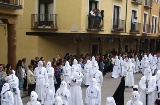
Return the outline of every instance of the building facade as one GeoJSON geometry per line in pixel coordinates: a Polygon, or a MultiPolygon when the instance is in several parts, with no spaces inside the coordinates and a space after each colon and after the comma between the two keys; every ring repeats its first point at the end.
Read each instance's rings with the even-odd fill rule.
{"type": "MultiPolygon", "coordinates": [[[[135,50],[138,52],[142,50],[146,52],[155,52],[160,50],[159,29],[159,18],[160,6],[158,0],[68,0],[27,0],[24,2],[23,15],[19,16],[17,25],[16,29],[17,39],[17,47],[16,51],[17,59],[20,59],[24,57],[28,59],[32,59],[37,56],[42,56],[46,58],[46,60],[50,60],[59,54],[63,57],[66,53],[75,54],[77,55],[89,53],[94,55],[98,53],[102,55],[107,51],[111,51],[114,47],[119,53],[126,52],[135,50]]],[[[6,39],[0,39],[6,47],[3,52],[4,54],[8,52],[6,39]]],[[[7,58],[0,54],[0,58],[3,58],[2,62],[7,62],[7,58]]],[[[0,35],[3,35],[3,31],[0,31],[0,35]]]]}

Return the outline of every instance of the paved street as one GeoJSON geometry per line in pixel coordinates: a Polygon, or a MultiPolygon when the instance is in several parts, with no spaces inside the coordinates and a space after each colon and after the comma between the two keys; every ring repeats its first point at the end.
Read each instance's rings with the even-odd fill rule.
{"type": "MultiPolygon", "coordinates": [[[[120,79],[122,78],[115,79],[111,78],[111,73],[107,75],[104,77],[104,80],[102,88],[102,105],[105,105],[106,99],[106,97],[113,96],[114,93],[118,86],[120,82],[120,79]]],[[[125,99],[124,103],[125,105],[127,101],[131,98],[132,88],[126,88],[125,91],[125,99]]],[[[140,74],[136,74],[134,75],[135,77],[135,84],[138,84],[140,79],[142,75],[140,74]]],[[[29,99],[30,101],[30,97],[26,97],[21,100],[23,100],[23,104],[26,105],[26,104],[28,101],[29,99]]],[[[83,101],[85,97],[85,95],[86,87],[82,87],[83,95],[83,101]]]]}

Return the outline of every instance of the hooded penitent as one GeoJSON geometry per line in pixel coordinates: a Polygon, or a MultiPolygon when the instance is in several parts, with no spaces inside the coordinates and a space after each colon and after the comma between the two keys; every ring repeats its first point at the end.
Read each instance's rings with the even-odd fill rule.
{"type": "Polygon", "coordinates": [[[44,62],[40,61],[38,63],[38,67],[40,70],[43,66],[43,63],[44,62]]]}
{"type": "Polygon", "coordinates": [[[143,105],[143,103],[139,101],[140,96],[138,92],[139,91],[134,91],[132,94],[131,100],[128,101],[126,105],[143,105]]]}
{"type": "Polygon", "coordinates": [[[83,72],[84,76],[84,80],[83,81],[85,85],[90,85],[90,81],[93,74],[92,65],[90,64],[90,60],[87,60],[87,62],[84,67],[84,74],[83,72]]]}
{"type": "Polygon", "coordinates": [[[46,83],[50,80],[48,80],[48,75],[49,71],[48,74],[46,68],[43,67],[43,62],[41,61],[38,62],[38,66],[39,67],[35,68],[34,72],[34,76],[36,80],[36,86],[35,90],[38,95],[38,99],[43,101],[40,102],[43,103],[44,90],[45,84],[46,83]]]}
{"type": "Polygon", "coordinates": [[[79,73],[77,71],[77,67],[74,65],[72,65],[72,73],[70,77],[70,84],[69,82],[70,86],[70,90],[71,96],[70,100],[69,105],[83,105],[82,95],[82,91],[80,86],[82,81],[83,80],[79,77],[79,73]]]}
{"type": "Polygon", "coordinates": [[[34,91],[32,91],[30,96],[30,100],[32,100],[26,104],[29,105],[41,105],[40,102],[37,101],[38,97],[37,93],[34,91]]]}
{"type": "Polygon", "coordinates": [[[152,74],[151,69],[147,68],[146,70],[145,68],[144,76],[140,79],[139,86],[141,90],[140,95],[140,101],[144,104],[142,105],[152,105],[154,103],[155,99],[155,93],[156,85],[156,81],[155,77],[152,76],[152,74]],[[146,103],[147,101],[147,104],[146,103]]]}
{"type": "Polygon", "coordinates": [[[106,100],[106,105],[116,105],[115,101],[113,97],[107,97],[106,100]]]}
{"type": "Polygon", "coordinates": [[[130,58],[128,61],[128,65],[127,69],[125,82],[125,86],[131,87],[134,86],[134,75],[133,74],[135,69],[134,65],[131,60],[130,58]]]}
{"type": "Polygon", "coordinates": [[[68,104],[70,97],[70,92],[67,88],[67,83],[64,81],[62,81],[59,89],[57,90],[56,95],[56,96],[60,96],[62,98],[64,105],[70,105],[68,104]]]}
{"type": "Polygon", "coordinates": [[[14,99],[13,94],[10,90],[10,87],[8,83],[5,83],[2,88],[1,95],[1,105],[14,105],[14,99]]]}
{"type": "Polygon", "coordinates": [[[49,61],[48,60],[46,69],[47,71],[48,81],[50,85],[52,91],[55,93],[55,89],[53,77],[54,77],[54,69],[55,68],[51,67],[51,62],[49,61]]]}
{"type": "Polygon", "coordinates": [[[156,100],[160,95],[160,70],[158,70],[156,76],[155,74],[156,80],[156,85],[155,94],[156,100]]]}
{"type": "Polygon", "coordinates": [[[63,102],[60,96],[57,96],[55,99],[55,105],[63,105],[63,102]]]}
{"type": "Polygon", "coordinates": [[[113,70],[112,75],[113,78],[118,78],[119,77],[121,72],[120,67],[120,59],[119,61],[118,56],[115,57],[115,58],[113,70]]]}
{"type": "Polygon", "coordinates": [[[70,74],[71,76],[71,66],[70,66],[68,61],[66,61],[65,66],[63,68],[64,77],[64,81],[68,82],[66,83],[69,84],[70,74]]]}
{"type": "Polygon", "coordinates": [[[98,86],[97,87],[97,83],[96,79],[92,78],[90,83],[91,83],[89,87],[87,88],[86,93],[86,104],[89,105],[100,105],[101,100],[100,99],[100,90],[98,86]]]}
{"type": "Polygon", "coordinates": [[[75,58],[73,61],[73,65],[77,65],[78,63],[78,62],[75,58]]]}
{"type": "Polygon", "coordinates": [[[114,100],[115,98],[116,105],[124,105],[124,97],[125,83],[125,79],[124,75],[121,79],[121,81],[118,87],[113,96],[114,100]]]}
{"type": "Polygon", "coordinates": [[[45,86],[44,96],[43,97],[44,101],[44,105],[53,105],[54,103],[54,94],[52,90],[51,91],[49,83],[46,83],[45,86]]]}

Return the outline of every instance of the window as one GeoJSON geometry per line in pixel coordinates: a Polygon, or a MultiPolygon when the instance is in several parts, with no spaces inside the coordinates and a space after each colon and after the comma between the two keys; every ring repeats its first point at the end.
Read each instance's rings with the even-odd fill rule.
{"type": "Polygon", "coordinates": [[[137,17],[137,11],[136,10],[132,10],[131,25],[131,29],[132,31],[136,30],[137,17]]]}
{"type": "Polygon", "coordinates": [[[159,3],[159,0],[153,0],[154,2],[159,3]]]}
{"type": "Polygon", "coordinates": [[[150,32],[155,33],[156,33],[157,29],[157,16],[152,16],[152,31],[150,32]]]}
{"type": "Polygon", "coordinates": [[[144,17],[143,26],[143,32],[146,32],[147,28],[147,24],[148,14],[146,13],[144,13],[144,17]]]}
{"type": "Polygon", "coordinates": [[[94,9],[99,9],[99,0],[89,0],[89,12],[94,9]]]}
{"type": "Polygon", "coordinates": [[[113,28],[118,28],[119,24],[120,14],[120,9],[122,9],[118,6],[114,5],[113,16],[113,28]]]}

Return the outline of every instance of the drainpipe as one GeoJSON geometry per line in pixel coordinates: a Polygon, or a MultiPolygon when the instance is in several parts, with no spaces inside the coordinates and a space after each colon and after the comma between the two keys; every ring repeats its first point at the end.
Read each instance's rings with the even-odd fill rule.
{"type": "Polygon", "coordinates": [[[125,22],[125,33],[128,33],[126,32],[127,22],[127,8],[128,0],[126,0],[126,9],[125,22]]]}

